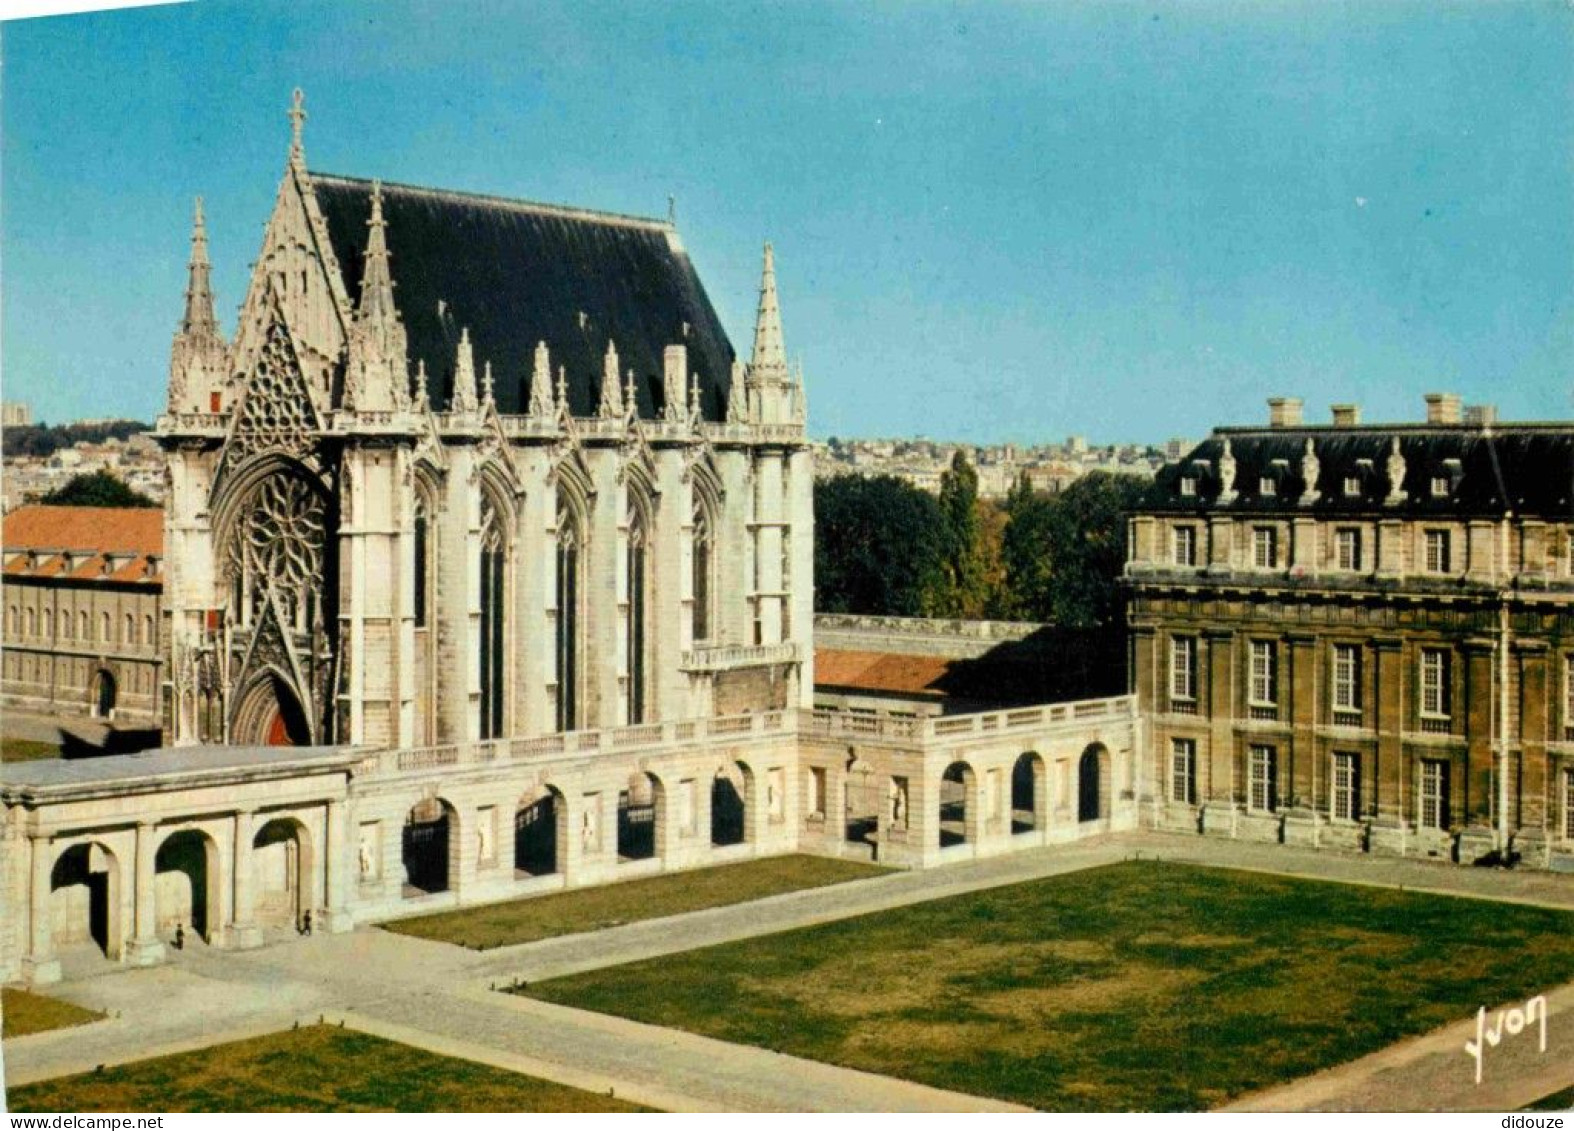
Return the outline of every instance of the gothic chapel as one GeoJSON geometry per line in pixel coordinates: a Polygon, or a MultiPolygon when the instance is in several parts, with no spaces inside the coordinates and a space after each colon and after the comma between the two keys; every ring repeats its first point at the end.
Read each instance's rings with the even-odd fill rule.
{"type": "Polygon", "coordinates": [[[289,159],[231,342],[216,324],[201,201],[197,206],[184,315],[173,345],[167,410],[156,431],[168,459],[166,616],[171,663],[166,740],[174,744],[345,744],[408,748],[811,705],[812,479],[802,383],[787,368],[770,247],[767,243],[751,363],[738,361],[672,223],[308,171],[302,141],[305,111],[296,91],[289,159]]]}

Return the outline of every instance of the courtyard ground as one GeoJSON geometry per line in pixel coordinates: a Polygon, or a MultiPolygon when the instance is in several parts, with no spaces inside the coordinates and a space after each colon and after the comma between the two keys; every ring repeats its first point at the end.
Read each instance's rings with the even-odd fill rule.
{"type": "Polygon", "coordinates": [[[614,1098],[471,1062],[437,1055],[363,1033],[327,1026],[309,1027],[9,1089],[8,1100],[13,1111],[127,1112],[436,1111],[621,1112],[647,1110],[614,1098]]]}
{"type": "MultiPolygon", "coordinates": [[[[110,1016],[100,1023],[6,1041],[6,1074],[11,1087],[284,1030],[326,1018],[404,1045],[532,1076],[670,1111],[966,1111],[1006,1107],[997,1101],[516,995],[494,992],[488,987],[530,983],[863,916],[887,917],[911,905],[1092,869],[1138,856],[1275,875],[1293,874],[1338,882],[1353,892],[1406,890],[1459,895],[1489,914],[1523,905],[1574,912],[1574,877],[1473,868],[1160,833],[1125,834],[876,878],[481,952],[375,929],[276,941],[258,950],[236,952],[194,947],[172,954],[169,964],[143,969],[67,964],[68,981],[49,993],[110,1016]]],[[[1492,1052],[1483,1083],[1477,1084],[1461,1043],[1474,1035],[1475,1009],[1457,1014],[1453,1023],[1286,1085],[1248,1094],[1232,1105],[1246,1110],[1419,1111],[1512,1111],[1574,1086],[1574,987],[1547,986],[1549,1051],[1540,1055],[1534,1041],[1507,1042],[1492,1052]]]]}
{"type": "Polygon", "coordinates": [[[1518,1000],[1574,979],[1574,916],[1566,912],[1147,861],[1126,863],[533,984],[523,991],[543,1000],[1051,1110],[1197,1110],[1328,1068],[1472,1014],[1479,1004],[1518,1000]]]}
{"type": "Polygon", "coordinates": [[[3,1024],[0,1028],[0,1036],[7,1038],[19,1037],[87,1023],[101,1019],[103,1015],[65,1001],[20,989],[0,988],[0,1011],[3,1015],[3,1024]]]}
{"type": "Polygon", "coordinates": [[[386,930],[484,951],[559,936],[603,930],[629,923],[751,901],[788,892],[817,888],[887,874],[890,870],[858,862],[803,855],[788,855],[650,877],[599,887],[579,889],[386,923],[386,930]]]}

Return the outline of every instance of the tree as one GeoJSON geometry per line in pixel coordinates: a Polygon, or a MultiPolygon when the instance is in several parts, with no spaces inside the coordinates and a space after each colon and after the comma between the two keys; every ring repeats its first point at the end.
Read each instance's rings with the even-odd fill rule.
{"type": "Polygon", "coordinates": [[[1146,482],[1134,476],[1094,471],[1076,480],[1054,499],[1046,530],[1050,577],[1046,620],[1064,627],[1106,627],[1119,624],[1124,610],[1119,586],[1126,558],[1126,520],[1147,490],[1146,482]]]}
{"type": "Polygon", "coordinates": [[[1119,625],[1122,615],[1120,581],[1126,557],[1126,519],[1147,490],[1146,482],[1134,476],[1094,471],[1075,481],[1060,495],[1036,494],[1023,479],[1014,486],[1006,501],[1007,523],[1002,539],[1002,556],[1005,574],[1000,615],[1010,619],[1039,620],[1067,628],[1092,628],[1119,625]]]}
{"type": "Polygon", "coordinates": [[[76,475],[58,489],[44,496],[41,501],[48,505],[88,506],[120,508],[154,508],[160,506],[157,502],[130,487],[123,481],[108,471],[103,469],[89,473],[76,475]]]}
{"type": "Polygon", "coordinates": [[[942,476],[938,502],[943,522],[939,531],[942,560],[942,583],[933,590],[925,604],[927,615],[946,617],[977,618],[985,614],[990,598],[981,534],[977,473],[963,452],[959,450],[953,456],[951,466],[942,476]]]}
{"type": "Polygon", "coordinates": [[[934,536],[944,523],[934,497],[893,476],[866,477],[847,475],[815,483],[816,534],[815,539],[815,608],[821,612],[913,616],[922,615],[925,598],[941,577],[940,549],[934,536]]]}
{"type": "Polygon", "coordinates": [[[1052,605],[1053,565],[1050,554],[1050,529],[1054,505],[1052,496],[1035,492],[1024,474],[1012,487],[1005,502],[1005,526],[1001,538],[1001,558],[1003,577],[996,603],[996,615],[1007,620],[1046,620],[1052,605]]]}

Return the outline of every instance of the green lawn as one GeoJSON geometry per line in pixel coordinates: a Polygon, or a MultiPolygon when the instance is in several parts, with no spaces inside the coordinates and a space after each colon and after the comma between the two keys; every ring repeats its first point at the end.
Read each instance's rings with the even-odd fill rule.
{"type": "Polygon", "coordinates": [[[8,1089],[11,1111],[91,1112],[468,1111],[592,1112],[645,1110],[612,1098],[483,1065],[430,1053],[362,1033],[324,1026],[310,1027],[8,1089]]]}
{"type": "Polygon", "coordinates": [[[1574,914],[1146,861],[1122,864],[533,984],[520,993],[961,1091],[1057,1110],[1198,1110],[1366,1054],[1398,1040],[1574,979],[1574,914]]]}
{"type": "Polygon", "coordinates": [[[102,1015],[67,1002],[19,989],[5,988],[0,990],[0,1009],[4,1016],[0,1036],[11,1038],[82,1024],[100,1019],[102,1015]]]}
{"type": "Polygon", "coordinates": [[[666,874],[599,887],[586,888],[387,923],[387,930],[481,950],[608,928],[630,922],[748,901],[776,894],[866,878],[889,870],[861,863],[818,857],[797,855],[752,860],[736,864],[666,874]]]}
{"type": "Polygon", "coordinates": [[[61,746],[56,743],[26,739],[6,737],[0,740],[0,762],[8,763],[57,758],[61,756],[61,746]]]}

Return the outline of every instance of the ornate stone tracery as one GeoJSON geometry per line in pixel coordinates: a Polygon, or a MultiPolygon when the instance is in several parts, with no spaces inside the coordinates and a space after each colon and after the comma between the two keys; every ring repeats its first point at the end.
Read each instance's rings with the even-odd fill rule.
{"type": "Polygon", "coordinates": [[[233,432],[226,450],[226,462],[232,466],[249,456],[274,451],[300,456],[308,453],[317,425],[315,410],[288,330],[281,320],[275,320],[269,329],[238,413],[233,432]]]}
{"type": "Polygon", "coordinates": [[[309,631],[308,606],[315,607],[314,597],[320,601],[328,523],[326,503],[321,493],[300,476],[279,472],[263,480],[236,520],[227,547],[227,576],[233,585],[236,581],[250,621],[260,619],[264,594],[270,590],[278,597],[284,619],[298,631],[309,631]]]}

